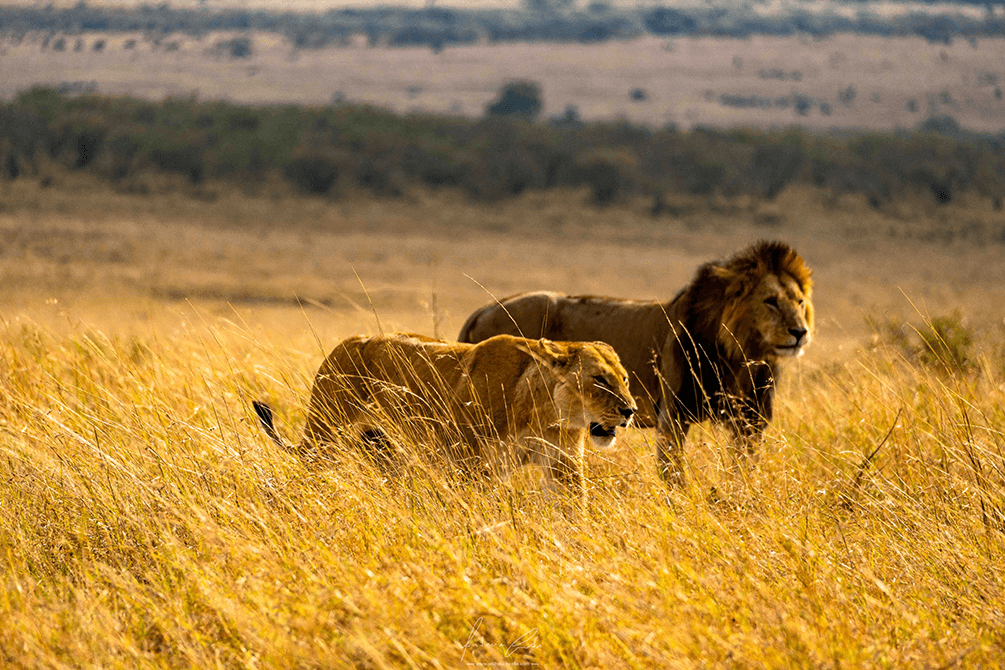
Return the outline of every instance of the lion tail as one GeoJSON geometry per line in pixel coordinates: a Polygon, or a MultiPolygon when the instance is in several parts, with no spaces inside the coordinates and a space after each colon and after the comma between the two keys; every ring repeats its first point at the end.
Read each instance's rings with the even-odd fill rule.
{"type": "Polygon", "coordinates": [[[265,432],[272,441],[282,448],[286,449],[290,449],[290,445],[285,442],[279,434],[275,426],[273,412],[271,408],[267,403],[260,401],[253,401],[252,405],[259,420],[265,432]]]}

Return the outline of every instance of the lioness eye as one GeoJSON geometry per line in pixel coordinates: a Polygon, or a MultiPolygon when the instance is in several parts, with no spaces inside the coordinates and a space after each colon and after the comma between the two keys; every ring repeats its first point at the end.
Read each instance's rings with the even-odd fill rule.
{"type": "Polygon", "coordinates": [[[777,309],[779,305],[777,297],[772,296],[764,300],[765,304],[769,306],[777,309]]]}

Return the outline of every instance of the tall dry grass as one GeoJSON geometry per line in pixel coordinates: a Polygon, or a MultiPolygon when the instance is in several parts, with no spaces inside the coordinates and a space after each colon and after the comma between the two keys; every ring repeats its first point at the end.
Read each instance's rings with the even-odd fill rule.
{"type": "Polygon", "coordinates": [[[0,667],[467,667],[468,663],[536,663],[545,667],[690,666],[994,667],[1003,651],[1003,532],[1001,250],[993,241],[1001,218],[961,203],[933,212],[905,205],[892,216],[846,198],[824,201],[814,192],[790,188],[773,203],[734,207],[685,202],[673,217],[649,218],[647,202],[597,209],[582,205],[588,194],[532,194],[489,208],[447,194],[415,194],[399,201],[335,201],[194,190],[141,198],[66,177],[50,189],[21,179],[0,192],[0,590],[0,667]],[[539,472],[465,482],[440,467],[412,468],[392,479],[355,453],[335,453],[330,467],[311,471],[258,430],[249,400],[270,399],[287,440],[299,438],[311,376],[337,339],[375,327],[357,272],[386,327],[452,336],[470,311],[495,295],[536,288],[667,299],[699,265],[767,235],[792,242],[815,269],[819,338],[783,380],[759,468],[745,475],[730,474],[727,444],[717,431],[692,430],[689,491],[669,492],[656,477],[651,431],[631,431],[615,452],[588,458],[588,506],[582,512],[565,497],[540,494],[539,472]],[[919,312],[936,315],[927,340],[902,327],[919,312]],[[862,313],[883,315],[873,342],[862,313]]]}
{"type": "Polygon", "coordinates": [[[836,363],[797,365],[781,386],[778,419],[769,430],[758,469],[731,473],[721,434],[697,430],[688,447],[692,485],[687,491],[668,491],[656,475],[649,431],[633,431],[614,454],[589,458],[588,506],[582,510],[562,496],[542,495],[534,474],[465,482],[440,469],[412,468],[390,479],[354,452],[332,454],[331,466],[314,471],[271,443],[258,429],[248,402],[270,397],[289,439],[301,428],[307,387],[320,358],[316,350],[271,342],[242,325],[209,318],[169,335],[110,336],[81,326],[59,334],[24,320],[7,320],[0,333],[0,664],[16,667],[460,667],[488,664],[561,667],[997,667],[1005,656],[1005,469],[1001,365],[985,355],[966,373],[925,364],[880,341],[836,363]]]}

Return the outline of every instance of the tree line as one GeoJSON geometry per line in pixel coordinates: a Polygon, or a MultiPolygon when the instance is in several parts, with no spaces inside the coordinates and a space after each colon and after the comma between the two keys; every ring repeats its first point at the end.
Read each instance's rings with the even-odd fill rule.
{"type": "Polygon", "coordinates": [[[813,133],[798,129],[768,131],[697,128],[684,133],[672,127],[657,129],[620,122],[584,123],[574,118],[540,120],[540,89],[531,82],[514,82],[504,87],[481,119],[427,114],[397,114],[383,109],[349,104],[250,106],[177,97],[154,102],[138,99],[66,94],[50,88],[33,88],[0,107],[0,178],[42,178],[50,167],[91,172],[125,189],[137,188],[149,174],[174,174],[197,186],[210,181],[235,182],[251,192],[276,176],[306,193],[335,197],[353,190],[394,198],[413,187],[458,189],[478,200],[498,200],[533,190],[586,186],[597,204],[603,205],[631,195],[653,197],[654,211],[673,193],[726,198],[747,195],[772,200],[791,183],[811,184],[840,194],[860,193],[877,209],[899,196],[921,196],[943,206],[971,192],[1000,210],[1005,184],[1005,136],[969,133],[947,117],[930,119],[912,131],[888,133],[813,133]]]}
{"type": "MultiPolygon", "coordinates": [[[[743,37],[755,34],[783,35],[804,34],[819,36],[848,32],[883,35],[919,35],[933,42],[949,42],[956,38],[999,37],[1005,33],[1005,15],[991,8],[1005,0],[982,0],[979,4],[987,7],[982,16],[946,9],[946,2],[937,9],[915,8],[901,14],[883,14],[872,11],[868,3],[852,3],[854,14],[794,2],[768,14],[759,13],[755,4],[726,7],[704,4],[687,7],[616,7],[606,2],[593,2],[580,9],[560,0],[526,0],[524,9],[454,9],[431,7],[420,9],[403,7],[349,8],[320,12],[271,11],[242,8],[175,8],[166,3],[125,7],[79,4],[64,8],[12,5],[0,7],[0,32],[17,40],[32,32],[77,34],[96,31],[204,34],[216,31],[265,31],[283,34],[297,48],[317,48],[345,44],[352,36],[363,35],[371,46],[404,46],[425,45],[435,49],[484,41],[569,41],[592,42],[636,37],[647,34],[660,36],[705,35],[743,37]]],[[[960,0],[960,7],[978,3],[960,0]]]]}

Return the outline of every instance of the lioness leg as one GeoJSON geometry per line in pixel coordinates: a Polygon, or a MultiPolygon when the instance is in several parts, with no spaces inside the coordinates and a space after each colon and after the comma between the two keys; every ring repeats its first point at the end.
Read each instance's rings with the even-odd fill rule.
{"type": "Polygon", "coordinates": [[[585,482],[582,459],[569,458],[563,455],[550,463],[548,467],[548,473],[552,480],[558,483],[569,492],[579,495],[585,495],[585,482]]]}
{"type": "Polygon", "coordinates": [[[585,446],[582,440],[576,444],[564,449],[549,441],[540,439],[530,453],[528,461],[543,466],[548,480],[549,488],[554,489],[556,484],[566,490],[581,496],[585,496],[585,479],[584,472],[585,446]]]}
{"type": "Polygon", "coordinates": [[[683,449],[689,425],[678,417],[669,415],[667,411],[660,411],[657,423],[656,451],[658,471],[661,477],[668,486],[675,487],[682,487],[686,485],[686,478],[684,470],[684,464],[683,449]]]}

